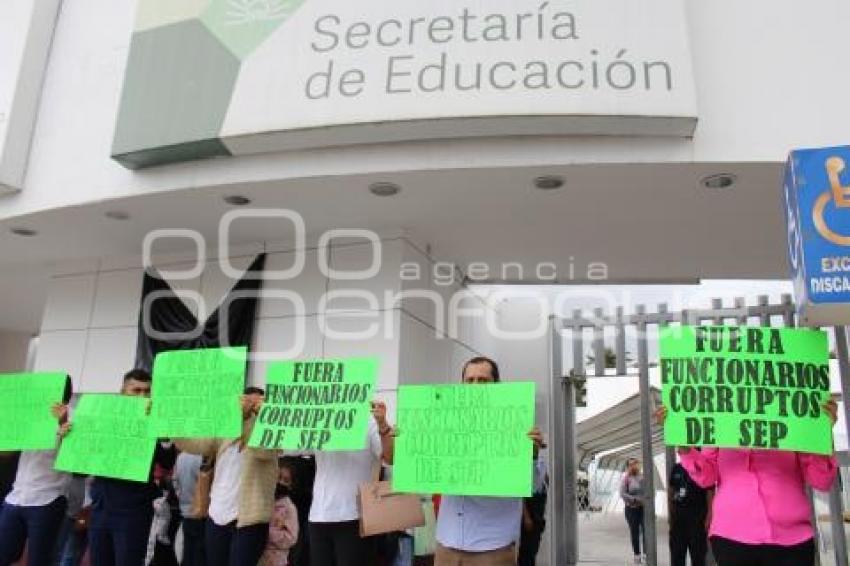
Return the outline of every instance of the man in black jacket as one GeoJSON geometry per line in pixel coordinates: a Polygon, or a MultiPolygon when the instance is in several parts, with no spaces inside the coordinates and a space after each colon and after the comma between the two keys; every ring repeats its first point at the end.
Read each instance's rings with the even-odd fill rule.
{"type": "MultiPolygon", "coordinates": [[[[144,483],[101,477],[94,477],[91,487],[92,507],[90,525],[90,551],[92,564],[99,566],[143,566],[145,559],[153,515],[153,501],[162,494],[152,479],[154,468],[158,466],[165,471],[173,469],[177,454],[176,447],[158,440],[148,482],[144,483]]],[[[136,369],[125,374],[121,391],[123,395],[149,397],[151,389],[151,375],[144,370],[136,369]]]]}

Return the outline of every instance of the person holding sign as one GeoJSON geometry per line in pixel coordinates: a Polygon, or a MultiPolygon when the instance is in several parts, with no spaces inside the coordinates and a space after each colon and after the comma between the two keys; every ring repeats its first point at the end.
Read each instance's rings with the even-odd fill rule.
{"type": "MultiPolygon", "coordinates": [[[[516,565],[515,546],[520,533],[523,509],[522,498],[510,498],[455,496],[446,495],[442,497],[437,523],[436,537],[438,544],[435,557],[435,566],[512,566],[516,565]]],[[[464,384],[485,384],[499,382],[499,368],[495,361],[485,357],[475,357],[466,362],[461,373],[464,384]]],[[[527,435],[534,444],[534,453],[546,447],[541,431],[536,427],[527,435]]],[[[533,467],[534,463],[530,460],[528,466],[533,467]]]]}
{"type": "MultiPolygon", "coordinates": [[[[57,451],[53,450],[25,451],[21,453],[15,481],[12,490],[7,496],[0,511],[0,564],[5,565],[14,563],[19,560],[28,540],[27,566],[47,566],[51,564],[55,543],[65,516],[70,474],[55,471],[54,467],[57,451]]],[[[49,409],[60,425],[67,421],[67,407],[73,393],[71,377],[66,375],[62,402],[50,407],[44,406],[45,414],[49,409]]]]}
{"type": "MultiPolygon", "coordinates": [[[[148,481],[144,483],[98,476],[94,477],[91,487],[92,507],[89,532],[89,544],[92,564],[98,566],[142,566],[146,555],[148,539],[153,518],[153,501],[162,494],[153,481],[153,469],[157,465],[166,470],[172,469],[176,458],[176,450],[168,443],[157,441],[148,481]]],[[[143,369],[132,369],[124,375],[121,394],[136,397],[150,397],[151,375],[143,369]]],[[[68,433],[69,422],[63,432],[68,433]]]]}
{"type": "Polygon", "coordinates": [[[206,524],[205,539],[207,562],[210,566],[233,566],[254,565],[259,562],[266,547],[274,504],[274,496],[278,475],[278,451],[247,447],[265,392],[258,387],[246,387],[240,400],[242,415],[242,435],[235,439],[175,439],[178,448],[186,452],[215,460],[213,478],[210,494],[209,517],[206,524]]]}
{"type": "MultiPolygon", "coordinates": [[[[767,449],[763,450],[735,448],[704,448],[700,451],[689,447],[679,449],[682,464],[694,481],[703,488],[717,487],[713,501],[709,536],[713,552],[719,566],[814,566],[816,547],[811,519],[812,511],[806,491],[806,485],[820,491],[828,491],[837,477],[838,465],[834,456],[767,449]]],[[[821,407],[834,426],[837,419],[837,404],[831,400],[821,407]]],[[[655,415],[662,426],[667,416],[667,407],[661,407],[655,415]]]]}
{"type": "Polygon", "coordinates": [[[372,418],[368,422],[366,448],[360,450],[299,452],[301,454],[311,453],[315,455],[316,471],[312,503],[309,516],[309,540],[312,566],[362,566],[372,563],[370,540],[361,538],[359,532],[360,511],[357,502],[359,485],[374,480],[373,471],[379,467],[382,461],[390,466],[393,462],[394,452],[393,429],[387,421],[387,408],[383,402],[375,401],[372,405],[372,418]]]}

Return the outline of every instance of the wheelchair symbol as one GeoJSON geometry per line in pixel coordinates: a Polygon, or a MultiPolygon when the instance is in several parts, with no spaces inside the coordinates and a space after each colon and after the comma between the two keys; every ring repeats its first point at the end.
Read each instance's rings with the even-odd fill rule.
{"type": "Polygon", "coordinates": [[[826,167],[831,189],[818,197],[813,210],[813,218],[816,229],[823,238],[837,245],[850,247],[850,234],[845,235],[832,230],[825,221],[824,214],[826,208],[830,201],[834,202],[836,208],[848,209],[850,214],[850,186],[841,186],[840,174],[846,167],[844,160],[838,157],[832,157],[826,160],[826,167]]]}

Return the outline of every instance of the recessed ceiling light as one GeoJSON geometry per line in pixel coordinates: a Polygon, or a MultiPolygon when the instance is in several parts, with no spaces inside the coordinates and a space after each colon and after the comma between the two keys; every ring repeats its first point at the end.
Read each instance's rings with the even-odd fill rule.
{"type": "Polygon", "coordinates": [[[534,181],[534,186],[539,189],[544,190],[554,190],[562,188],[565,183],[563,177],[554,175],[538,176],[534,181]]]}
{"type": "Polygon", "coordinates": [[[369,189],[372,194],[382,197],[387,197],[397,195],[401,191],[401,187],[397,184],[389,182],[377,182],[370,185],[369,189]]]}
{"type": "Polygon", "coordinates": [[[105,217],[109,218],[109,219],[122,221],[127,220],[131,217],[128,212],[117,210],[111,210],[104,213],[105,217]]]}
{"type": "Polygon", "coordinates": [[[733,174],[724,173],[722,174],[717,174],[706,176],[701,179],[701,185],[706,188],[713,189],[725,189],[730,187],[735,184],[737,177],[733,174]]]}
{"type": "Polygon", "coordinates": [[[11,232],[16,235],[24,237],[32,237],[37,235],[39,233],[35,230],[30,228],[22,227],[15,227],[11,228],[11,232]]]}
{"type": "Polygon", "coordinates": [[[236,206],[242,206],[250,204],[252,202],[250,198],[244,196],[238,195],[231,195],[229,196],[225,196],[223,199],[225,203],[236,206]]]}

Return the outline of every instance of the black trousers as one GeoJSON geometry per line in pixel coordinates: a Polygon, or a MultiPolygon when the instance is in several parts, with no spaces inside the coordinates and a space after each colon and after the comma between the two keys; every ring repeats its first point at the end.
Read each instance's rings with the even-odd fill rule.
{"type": "Polygon", "coordinates": [[[542,536],[545,529],[545,522],[539,525],[534,525],[534,529],[526,530],[523,525],[521,533],[518,555],[518,566],[535,566],[536,562],[536,557],[538,553],[542,536]]]}
{"type": "Polygon", "coordinates": [[[89,532],[90,561],[93,566],[144,566],[153,515],[153,506],[149,504],[132,510],[107,510],[95,503],[92,508],[89,532]]]}
{"type": "Polygon", "coordinates": [[[753,545],[745,544],[718,537],[711,537],[711,543],[713,552],[719,566],[814,566],[816,549],[813,539],[798,545],[792,546],[766,545],[753,545]]]}
{"type": "Polygon", "coordinates": [[[625,509],[625,516],[629,528],[631,543],[634,555],[637,556],[641,554],[641,539],[644,538],[643,545],[645,549],[645,535],[643,527],[643,507],[627,507],[625,509]]]}
{"type": "Polygon", "coordinates": [[[366,566],[374,564],[375,555],[374,550],[374,540],[361,538],[359,534],[359,521],[354,521],[327,523],[309,522],[309,536],[311,559],[311,566],[366,566]]]}
{"type": "Polygon", "coordinates": [[[705,526],[705,518],[697,515],[687,515],[677,511],[670,523],[670,531],[669,542],[671,558],[671,566],[686,566],[686,558],[689,553],[692,566],[705,566],[708,542],[705,526]]]}
{"type": "Polygon", "coordinates": [[[184,518],[182,522],[184,544],[183,545],[183,555],[182,564],[185,566],[206,566],[205,551],[205,539],[204,535],[205,525],[205,520],[197,518],[184,518]]]}
{"type": "Polygon", "coordinates": [[[269,523],[264,523],[238,528],[235,521],[225,526],[218,525],[209,518],[206,523],[206,531],[205,535],[207,562],[208,566],[253,566],[258,563],[264,552],[267,543],[269,530],[269,523]]]}

